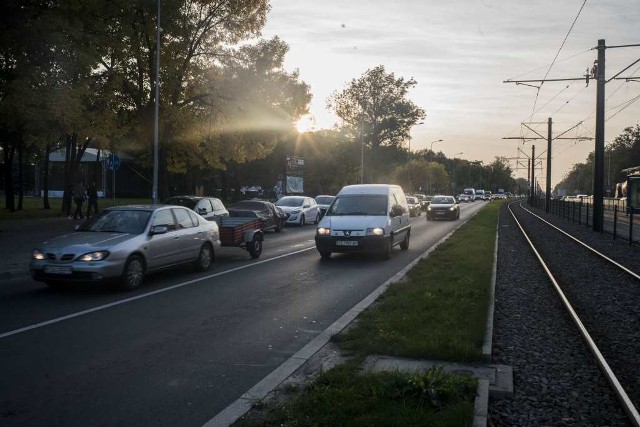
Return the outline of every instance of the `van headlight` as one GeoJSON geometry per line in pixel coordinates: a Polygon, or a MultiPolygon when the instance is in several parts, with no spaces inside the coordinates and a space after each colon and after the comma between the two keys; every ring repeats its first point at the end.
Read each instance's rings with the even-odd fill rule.
{"type": "Polygon", "coordinates": [[[317,234],[320,235],[330,235],[331,230],[330,229],[330,228],[323,227],[319,227],[318,229],[317,227],[317,234]]]}
{"type": "Polygon", "coordinates": [[[76,260],[85,262],[98,261],[105,259],[109,254],[109,252],[107,251],[95,251],[97,252],[92,252],[81,255],[81,256],[76,260]]]}
{"type": "Polygon", "coordinates": [[[380,236],[384,235],[384,231],[383,228],[377,227],[375,228],[368,228],[366,234],[369,235],[380,236]]]}
{"type": "Polygon", "coordinates": [[[427,208],[428,211],[432,210],[432,209],[431,205],[428,205],[427,208]]]}
{"type": "Polygon", "coordinates": [[[450,211],[454,211],[455,210],[455,206],[451,206],[449,209],[450,211]]]}

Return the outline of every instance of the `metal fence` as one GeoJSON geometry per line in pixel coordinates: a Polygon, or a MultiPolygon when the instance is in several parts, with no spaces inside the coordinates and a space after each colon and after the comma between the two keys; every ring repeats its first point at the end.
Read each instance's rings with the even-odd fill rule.
{"type": "MultiPolygon", "coordinates": [[[[640,237],[635,229],[637,226],[635,217],[640,216],[640,212],[627,212],[626,199],[605,198],[603,205],[603,232],[613,235],[613,239],[620,238],[625,240],[632,244],[640,243],[640,237]]],[[[593,223],[593,216],[592,197],[586,197],[579,199],[571,199],[567,200],[555,199],[550,200],[549,213],[553,214],[565,220],[573,222],[586,227],[591,227],[593,223]]],[[[535,198],[529,203],[541,209],[545,209],[545,198],[535,198]]]]}

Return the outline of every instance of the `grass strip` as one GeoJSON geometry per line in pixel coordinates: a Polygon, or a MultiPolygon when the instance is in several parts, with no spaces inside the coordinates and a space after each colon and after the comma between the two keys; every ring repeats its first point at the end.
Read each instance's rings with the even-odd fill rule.
{"type": "MultiPolygon", "coordinates": [[[[9,211],[6,207],[6,200],[3,196],[0,200],[0,221],[6,220],[25,219],[33,219],[52,218],[65,216],[67,213],[62,211],[62,198],[49,198],[50,209],[43,209],[43,198],[37,197],[23,197],[23,201],[22,210],[9,211]]],[[[151,198],[116,198],[115,201],[111,198],[100,198],[98,202],[99,209],[101,209],[113,206],[118,206],[132,204],[147,204],[151,203],[151,198]]],[[[71,213],[75,211],[76,205],[72,200],[71,213]]],[[[86,200],[83,204],[83,212],[86,212],[87,205],[86,200]]],[[[17,208],[18,202],[18,197],[15,197],[15,208],[17,208]]]]}
{"type": "Polygon", "coordinates": [[[496,227],[500,203],[492,202],[482,209],[426,258],[417,263],[409,272],[405,281],[392,284],[378,299],[359,316],[354,326],[332,337],[343,350],[360,355],[374,354],[464,362],[483,361],[482,353],[494,255],[496,227]]]}
{"type": "Polygon", "coordinates": [[[322,374],[300,394],[293,390],[288,391],[296,397],[263,408],[258,407],[260,416],[246,417],[233,425],[238,426],[370,426],[374,425],[395,426],[435,425],[442,426],[454,426],[471,425],[473,418],[474,395],[477,384],[475,379],[468,376],[444,374],[440,369],[432,369],[425,373],[408,375],[396,372],[370,373],[359,373],[359,363],[352,361],[338,366],[322,374]]]}
{"type": "Polygon", "coordinates": [[[422,374],[410,374],[395,372],[371,373],[361,371],[361,365],[367,355],[386,355],[463,362],[481,361],[494,255],[496,226],[501,203],[493,202],[488,204],[426,258],[417,263],[403,282],[392,284],[371,306],[361,313],[354,325],[333,337],[343,351],[351,354],[349,361],[323,373],[303,390],[285,390],[284,395],[270,401],[257,403],[255,409],[234,425],[241,426],[311,426],[334,425],[367,426],[373,425],[404,426],[423,425],[456,426],[472,425],[477,380],[464,375],[449,374],[434,368],[422,374]]]}

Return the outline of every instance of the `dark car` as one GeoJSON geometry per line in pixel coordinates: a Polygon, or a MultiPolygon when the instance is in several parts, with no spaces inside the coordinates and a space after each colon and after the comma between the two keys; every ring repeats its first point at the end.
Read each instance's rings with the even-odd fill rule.
{"type": "Polygon", "coordinates": [[[437,195],[432,198],[431,202],[427,208],[427,212],[426,217],[428,221],[441,218],[450,219],[454,220],[459,218],[460,214],[460,207],[454,196],[437,195]]]}
{"type": "Polygon", "coordinates": [[[284,228],[284,224],[287,219],[287,215],[280,209],[272,203],[268,201],[257,199],[241,200],[228,208],[230,218],[231,217],[249,217],[260,218],[263,223],[263,230],[274,230],[279,233],[284,228]]]}
{"type": "Polygon", "coordinates": [[[229,217],[229,213],[220,199],[210,197],[190,196],[187,195],[183,196],[174,196],[164,201],[163,204],[183,206],[189,208],[211,222],[223,218],[229,217]]]}

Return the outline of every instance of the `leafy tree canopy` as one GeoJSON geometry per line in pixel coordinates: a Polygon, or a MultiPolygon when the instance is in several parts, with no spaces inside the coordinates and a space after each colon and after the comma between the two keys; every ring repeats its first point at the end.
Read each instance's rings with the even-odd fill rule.
{"type": "Polygon", "coordinates": [[[386,73],[384,66],[380,65],[372,69],[368,70],[358,79],[354,79],[341,91],[334,92],[327,101],[328,108],[334,111],[347,127],[354,138],[362,137],[365,144],[373,148],[383,146],[401,146],[409,137],[411,127],[426,117],[424,110],[413,103],[407,96],[409,89],[413,88],[417,83],[413,78],[406,80],[402,77],[396,78],[394,73],[386,73]]]}

